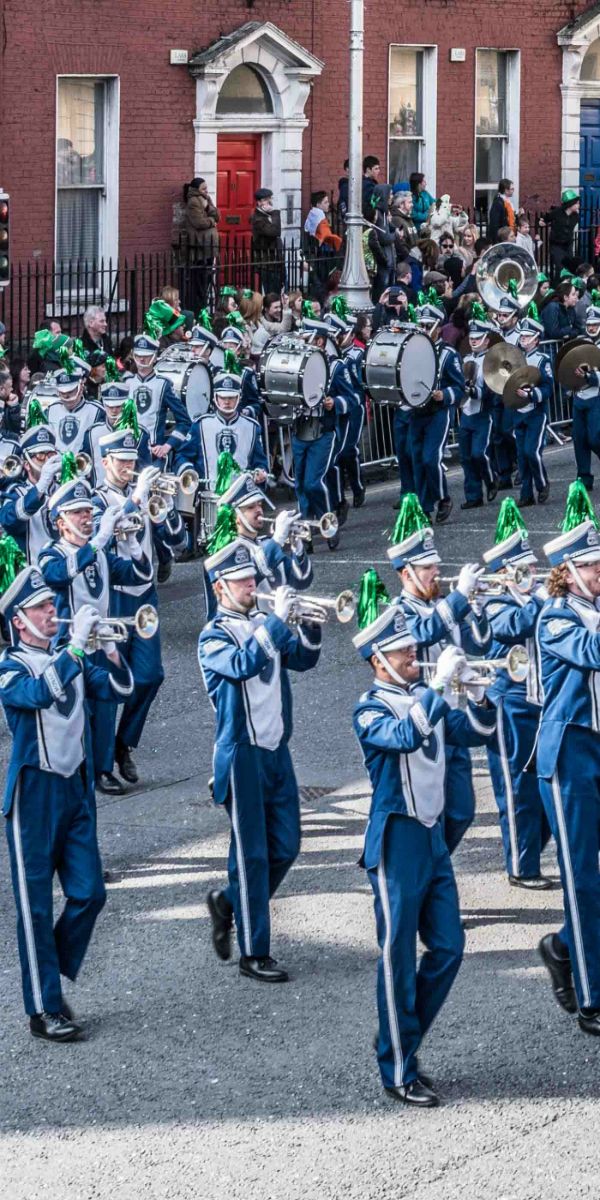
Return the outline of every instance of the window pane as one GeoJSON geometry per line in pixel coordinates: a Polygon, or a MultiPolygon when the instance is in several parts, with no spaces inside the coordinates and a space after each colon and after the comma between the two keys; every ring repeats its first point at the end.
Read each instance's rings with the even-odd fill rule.
{"type": "Polygon", "coordinates": [[[58,96],[57,171],[57,186],[63,186],[105,182],[104,149],[105,82],[87,79],[64,79],[59,81],[58,96]]]}
{"type": "Polygon", "coordinates": [[[503,175],[503,153],[504,141],[500,138],[477,137],[476,142],[476,184],[497,184],[503,175]]]}
{"type": "Polygon", "coordinates": [[[600,82],[600,39],[595,39],[590,45],[584,57],[581,68],[580,77],[582,81],[591,81],[600,82]]]}
{"type": "Polygon", "coordinates": [[[393,185],[398,182],[407,181],[411,173],[419,169],[419,142],[408,140],[389,140],[389,183],[393,185]]]}
{"type": "Polygon", "coordinates": [[[216,108],[217,114],[240,113],[271,113],[273,109],[271,97],[267,87],[262,78],[256,71],[247,66],[239,66],[233,70],[224,82],[219,95],[216,108]]]}
{"type": "Polygon", "coordinates": [[[506,134],[506,53],[493,50],[478,50],[476,57],[476,134],[506,134]]]}
{"type": "Polygon", "coordinates": [[[98,257],[99,211],[100,191],[92,188],[78,190],[74,189],[59,190],[57,194],[57,237],[56,258],[58,262],[81,261],[91,262],[98,257]]]}
{"type": "Polygon", "coordinates": [[[390,58],[389,109],[388,117],[390,137],[417,136],[422,135],[422,79],[423,51],[392,45],[390,58]]]}

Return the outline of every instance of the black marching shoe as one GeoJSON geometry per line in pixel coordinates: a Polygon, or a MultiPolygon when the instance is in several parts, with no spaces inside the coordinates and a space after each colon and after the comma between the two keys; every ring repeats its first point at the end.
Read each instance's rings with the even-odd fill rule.
{"type": "Polygon", "coordinates": [[[461,510],[467,510],[479,508],[483,507],[483,499],[478,500],[467,500],[460,504],[461,510]]]}
{"type": "Polygon", "coordinates": [[[340,541],[340,535],[339,530],[331,537],[327,538],[327,545],[329,550],[332,551],[336,550],[338,548],[340,541]]]}
{"type": "Polygon", "coordinates": [[[157,575],[157,583],[164,583],[168,581],[171,575],[173,567],[173,560],[169,559],[168,561],[158,564],[157,575]]]}
{"type": "Polygon", "coordinates": [[[239,963],[239,971],[241,975],[260,981],[272,983],[285,982],[289,980],[289,974],[284,970],[278,967],[276,961],[269,956],[260,958],[241,956],[239,963]]]}
{"type": "Polygon", "coordinates": [[[357,509],[363,506],[365,502],[366,496],[366,492],[364,489],[363,491],[354,495],[353,502],[353,508],[357,509]]]}
{"type": "MultiPolygon", "coordinates": [[[[59,1013],[42,1013],[30,1017],[30,1032],[34,1037],[56,1043],[64,1043],[82,1039],[84,1033],[83,1028],[74,1021],[71,1016],[67,1016],[63,1011],[59,1013]]],[[[63,1008],[70,1010],[68,1005],[63,1004],[63,1008]]]]}
{"type": "Polygon", "coordinates": [[[538,952],[549,973],[554,996],[560,1006],[567,1012],[571,1014],[576,1013],[578,1007],[573,984],[573,979],[570,959],[557,951],[555,934],[548,934],[542,938],[538,945],[538,952]]]}
{"type": "Polygon", "coordinates": [[[340,528],[346,523],[348,515],[349,509],[348,501],[344,498],[341,503],[338,507],[336,511],[340,528]]]}
{"type": "Polygon", "coordinates": [[[134,784],[138,782],[139,778],[138,772],[131,754],[130,748],[122,745],[117,745],[116,752],[116,760],[120,775],[129,783],[134,784]]]}
{"type": "Polygon", "coordinates": [[[386,1087],[385,1092],[394,1099],[409,1105],[417,1107],[434,1107],[439,1105],[439,1099],[435,1092],[425,1084],[422,1078],[418,1078],[407,1084],[394,1087],[386,1087]]]}
{"type": "Polygon", "coordinates": [[[532,877],[519,877],[512,875],[508,876],[509,885],[529,890],[548,890],[552,889],[554,885],[552,880],[540,874],[540,875],[532,877]]]}
{"type": "Polygon", "coordinates": [[[212,938],[213,946],[218,957],[223,961],[227,961],[231,956],[231,934],[233,918],[233,912],[231,906],[227,901],[222,892],[216,890],[212,890],[207,893],[206,901],[212,925],[212,938]]]}
{"type": "Polygon", "coordinates": [[[496,481],[486,487],[486,492],[488,504],[494,501],[498,493],[498,485],[496,481]]]}
{"type": "Polygon", "coordinates": [[[512,479],[507,481],[499,481],[497,485],[498,491],[505,491],[512,490],[513,486],[512,479]]]}
{"type": "Polygon", "coordinates": [[[548,483],[538,494],[537,499],[539,504],[544,504],[548,500],[550,492],[550,486],[548,483]]]}
{"type": "Polygon", "coordinates": [[[95,781],[95,788],[104,794],[123,795],[126,793],[126,789],[112,772],[102,772],[95,781]]]}
{"type": "Polygon", "coordinates": [[[443,499],[439,502],[435,519],[437,524],[442,524],[447,521],[452,511],[453,505],[452,499],[448,497],[449,498],[443,499]]]}
{"type": "Polygon", "coordinates": [[[578,1015],[578,1023],[581,1030],[589,1034],[596,1036],[600,1036],[600,1010],[596,1009],[581,1009],[578,1015]]]}
{"type": "Polygon", "coordinates": [[[535,500],[533,496],[527,499],[523,499],[519,498],[517,504],[520,509],[530,507],[535,505],[535,500]]]}

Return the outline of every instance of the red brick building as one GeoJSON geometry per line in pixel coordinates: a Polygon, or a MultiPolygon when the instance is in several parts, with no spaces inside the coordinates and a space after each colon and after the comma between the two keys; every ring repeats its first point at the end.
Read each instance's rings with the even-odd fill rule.
{"type": "MultiPolygon", "coordinates": [[[[311,187],[335,188],[346,155],[348,99],[348,0],[146,0],[140,5],[113,0],[51,0],[42,8],[33,0],[0,0],[0,184],[12,194],[12,260],[122,256],[169,248],[173,209],[184,181],[202,174],[224,209],[223,228],[240,232],[246,223],[255,185],[272,186],[288,233],[297,233],[311,187]]],[[[584,184],[591,197],[600,180],[600,5],[570,0],[505,0],[502,4],[464,0],[366,0],[364,150],[380,155],[392,180],[422,168],[432,194],[447,192],[467,206],[493,189],[500,174],[513,177],[519,201],[535,209],[555,201],[562,186],[584,184]]]]}

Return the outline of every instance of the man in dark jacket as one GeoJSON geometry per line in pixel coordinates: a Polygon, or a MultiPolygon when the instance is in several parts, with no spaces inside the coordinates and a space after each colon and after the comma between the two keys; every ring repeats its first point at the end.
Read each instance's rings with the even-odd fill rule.
{"type": "Polygon", "coordinates": [[[501,228],[508,227],[515,230],[515,215],[511,200],[514,190],[513,181],[505,178],[500,180],[498,187],[498,192],[491,206],[487,226],[487,237],[492,245],[498,240],[498,233],[501,228]]]}
{"type": "Polygon", "coordinates": [[[379,159],[375,156],[368,154],[363,161],[362,198],[362,204],[363,214],[368,221],[372,219],[371,199],[373,191],[378,184],[381,172],[381,167],[379,159]]]}
{"type": "Polygon", "coordinates": [[[546,339],[562,342],[580,335],[584,331],[577,321],[576,307],[579,299],[579,293],[570,278],[559,284],[556,290],[555,297],[542,309],[541,318],[544,328],[544,335],[546,339]]]}
{"type": "Polygon", "coordinates": [[[83,312],[83,330],[81,339],[85,350],[89,355],[98,349],[112,355],[112,345],[108,330],[106,313],[103,307],[96,305],[91,305],[83,312]]]}
{"type": "Polygon", "coordinates": [[[375,227],[369,231],[368,244],[376,264],[376,275],[372,287],[372,303],[376,304],[383,291],[393,285],[395,278],[397,233],[389,218],[389,210],[391,194],[391,187],[387,184],[374,186],[371,195],[371,213],[369,219],[375,227]]]}
{"type": "Polygon", "coordinates": [[[575,262],[571,263],[568,261],[572,252],[574,233],[579,221],[580,211],[580,199],[578,193],[572,189],[566,189],[562,194],[560,206],[553,208],[546,216],[546,221],[550,227],[549,241],[551,265],[551,275],[553,283],[558,280],[563,265],[575,267],[575,262]]]}
{"type": "Polygon", "coordinates": [[[252,235],[252,259],[260,268],[261,283],[264,293],[280,292],[283,286],[284,274],[284,254],[281,233],[281,212],[273,207],[273,192],[265,187],[255,192],[256,207],[251,217],[252,235]]]}

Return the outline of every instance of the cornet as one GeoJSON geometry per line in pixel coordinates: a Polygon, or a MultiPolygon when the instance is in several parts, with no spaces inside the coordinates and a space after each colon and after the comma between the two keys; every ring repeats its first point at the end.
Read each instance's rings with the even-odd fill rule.
{"type": "MultiPolygon", "coordinates": [[[[471,688],[488,687],[493,681],[497,672],[504,669],[512,681],[516,683],[523,683],[527,678],[530,666],[530,658],[525,647],[516,644],[505,657],[496,659],[487,659],[471,658],[467,659],[467,665],[477,671],[476,676],[469,680],[461,680],[458,674],[453,677],[450,684],[450,688],[453,694],[465,694],[471,688]]],[[[435,676],[437,668],[437,663],[419,661],[420,670],[435,676]]]]}
{"type": "Polygon", "coordinates": [[[86,452],[80,452],[75,457],[76,466],[78,475],[86,479],[92,472],[93,462],[91,457],[86,452]]]}
{"type": "MultiPolygon", "coordinates": [[[[306,541],[312,540],[311,529],[316,528],[324,539],[328,540],[332,538],[337,534],[339,527],[339,522],[335,513],[331,512],[327,512],[318,520],[299,519],[293,523],[288,536],[294,536],[306,541]]],[[[275,518],[265,518],[263,524],[275,525],[275,518]]]]}
{"type": "Polygon", "coordinates": [[[200,480],[198,473],[193,468],[187,468],[180,474],[176,474],[164,472],[157,476],[153,481],[151,487],[151,493],[173,496],[177,496],[181,490],[184,495],[191,495],[197,490],[200,480]]]}
{"type": "MultiPolygon", "coordinates": [[[[303,595],[295,592],[288,620],[290,624],[297,624],[304,620],[311,621],[318,624],[323,624],[327,621],[329,612],[333,613],[339,622],[345,624],[352,620],[355,612],[355,597],[350,590],[343,591],[335,598],[312,597],[307,594],[303,595]]],[[[259,610],[263,604],[270,609],[274,608],[275,598],[274,593],[254,593],[259,610]]]]}
{"type": "Polygon", "coordinates": [[[123,541],[131,534],[143,531],[144,527],[144,520],[142,514],[137,512],[132,512],[123,515],[116,523],[114,531],[115,537],[117,541],[123,541]]]}
{"type": "MultiPolygon", "coordinates": [[[[152,604],[141,605],[133,617],[117,618],[104,618],[100,617],[95,628],[91,633],[85,648],[87,653],[92,653],[102,648],[103,644],[107,642],[123,643],[127,641],[129,636],[129,627],[133,626],[136,632],[142,639],[147,640],[155,636],[159,627],[159,619],[157,610],[152,604]]],[[[73,627],[73,619],[64,619],[56,618],[56,623],[73,627]]]]}
{"type": "MultiPolygon", "coordinates": [[[[506,592],[508,584],[523,594],[528,593],[536,582],[548,577],[549,571],[534,571],[529,565],[519,566],[512,566],[508,563],[505,568],[508,579],[502,577],[497,574],[483,574],[479,576],[477,587],[471,594],[472,598],[478,595],[499,596],[506,592]]],[[[450,577],[439,577],[439,582],[455,586],[458,581],[459,575],[450,577]]]]}
{"type": "Polygon", "coordinates": [[[8,455],[5,459],[0,468],[0,474],[6,478],[11,479],[17,478],[22,472],[23,468],[21,459],[15,455],[8,455]]]}

